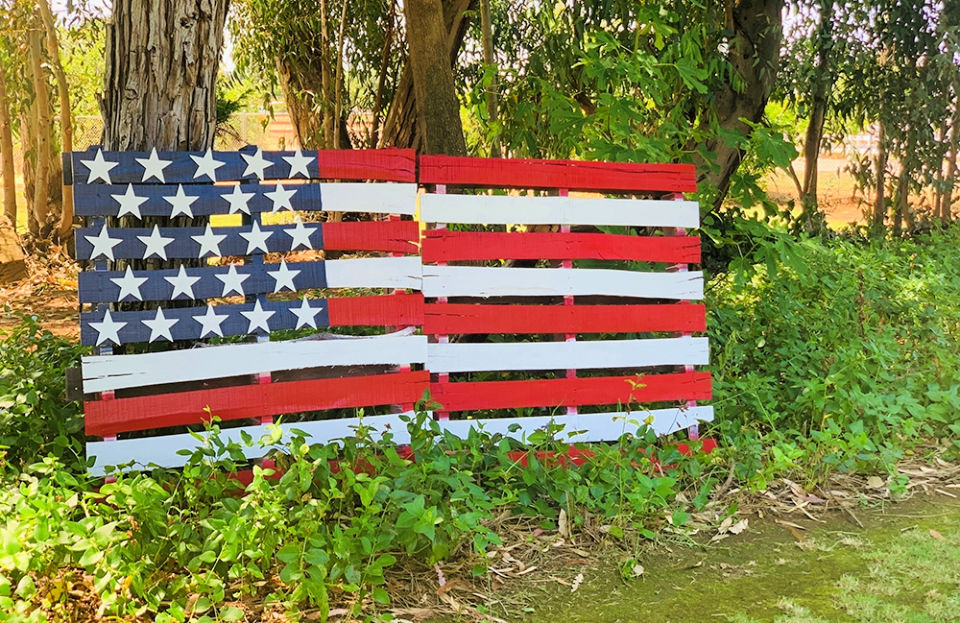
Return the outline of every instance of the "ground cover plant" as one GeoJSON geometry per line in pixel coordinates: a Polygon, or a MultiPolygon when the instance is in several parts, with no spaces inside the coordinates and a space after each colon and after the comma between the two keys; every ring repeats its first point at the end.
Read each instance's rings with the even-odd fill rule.
{"type": "MultiPolygon", "coordinates": [[[[685,457],[643,432],[643,412],[624,424],[627,434],[616,444],[591,446],[597,456],[578,468],[528,452],[524,467],[513,451],[565,451],[564,430],[543,431],[525,445],[481,433],[464,440],[442,435],[423,414],[411,420],[411,455],[369,438],[362,429],[343,445],[311,445],[303,437],[267,440],[284,444],[277,471],[254,466],[252,482],[244,486],[227,474],[239,461],[238,447],[223,446],[215,435],[181,470],[120,474],[109,484],[85,476],[78,404],[64,402],[62,373],[80,355],[73,343],[51,336],[29,317],[0,337],[0,400],[4,450],[0,506],[0,619],[16,621],[81,620],[100,614],[127,620],[256,620],[285,613],[325,619],[331,610],[362,619],[389,618],[398,570],[455,562],[465,580],[489,577],[487,552],[500,545],[502,518],[508,515],[539,529],[577,533],[587,521],[604,525],[607,539],[628,553],[624,574],[630,575],[629,553],[643,540],[658,539],[659,528],[681,526],[709,502],[729,472],[737,484],[758,491],[785,474],[813,488],[833,471],[888,473],[894,494],[908,484],[895,465],[929,439],[960,433],[952,415],[960,404],[960,312],[953,303],[960,292],[960,230],[951,229],[910,240],[865,240],[853,235],[796,242],[770,233],[751,242],[751,253],[709,283],[707,303],[718,419],[708,432],[721,446],[714,454],[685,457]]],[[[735,511],[720,503],[717,520],[735,511]]]]}

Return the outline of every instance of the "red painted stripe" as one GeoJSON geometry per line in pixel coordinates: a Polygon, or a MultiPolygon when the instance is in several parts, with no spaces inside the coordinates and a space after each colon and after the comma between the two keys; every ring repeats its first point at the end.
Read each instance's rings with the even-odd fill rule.
{"type": "Polygon", "coordinates": [[[509,259],[576,259],[627,260],[680,263],[700,263],[700,241],[698,236],[666,237],[619,235],[596,233],[528,233],[466,232],[446,230],[430,230],[425,232],[422,250],[423,261],[428,262],[509,259]]]}
{"type": "Polygon", "coordinates": [[[440,404],[445,411],[458,411],[482,409],[505,409],[527,407],[559,407],[585,405],[604,405],[621,404],[625,407],[637,403],[710,398],[712,393],[710,372],[693,372],[688,373],[636,376],[546,379],[513,381],[430,383],[431,399],[440,404]]]}
{"type": "Polygon", "coordinates": [[[480,334],[497,333],[582,333],[660,331],[701,332],[706,330],[705,305],[687,303],[655,305],[510,305],[429,303],[424,308],[424,334],[476,333],[480,334]]]}
{"type": "Polygon", "coordinates": [[[322,228],[323,248],[327,250],[357,250],[380,251],[413,254],[418,253],[419,226],[416,221],[394,221],[364,222],[338,222],[324,223],[322,228]]]}
{"type": "Polygon", "coordinates": [[[426,155],[419,158],[419,183],[498,187],[533,188],[565,188],[572,190],[643,192],[696,192],[695,166],[684,164],[652,164],[522,159],[477,158],[436,155],[426,155]]]}
{"type": "Polygon", "coordinates": [[[428,385],[429,373],[419,371],[389,374],[239,386],[207,390],[89,402],[85,403],[86,434],[96,436],[111,436],[123,432],[202,423],[214,415],[225,421],[318,410],[413,402],[419,401],[428,385]]]}
{"type": "Polygon", "coordinates": [[[328,300],[328,307],[330,326],[396,326],[401,327],[419,325],[423,324],[424,300],[421,293],[395,294],[376,296],[334,298],[328,300]]]}
{"type": "Polygon", "coordinates": [[[316,153],[320,179],[337,180],[358,180],[416,182],[416,160],[415,151],[411,149],[381,149],[377,150],[321,150],[316,153]]]}

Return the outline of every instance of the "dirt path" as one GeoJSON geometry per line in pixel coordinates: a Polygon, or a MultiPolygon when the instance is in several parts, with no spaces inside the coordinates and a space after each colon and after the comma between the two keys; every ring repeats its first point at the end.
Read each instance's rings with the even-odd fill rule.
{"type": "Polygon", "coordinates": [[[56,335],[75,340],[79,340],[78,301],[76,288],[77,268],[76,263],[59,257],[46,260],[47,264],[43,265],[34,260],[29,260],[28,266],[30,273],[28,278],[4,287],[0,287],[0,330],[14,326],[18,321],[17,314],[29,314],[37,316],[44,327],[56,335]]]}

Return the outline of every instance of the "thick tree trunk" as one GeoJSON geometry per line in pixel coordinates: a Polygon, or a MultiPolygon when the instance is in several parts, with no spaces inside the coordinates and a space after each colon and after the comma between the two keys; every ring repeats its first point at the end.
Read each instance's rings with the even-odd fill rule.
{"type": "MultiPolygon", "coordinates": [[[[58,42],[55,22],[47,0],[38,0],[37,4],[39,8],[43,22],[46,35],[46,46],[51,68],[57,83],[59,106],[59,117],[61,132],[61,150],[67,154],[73,151],[73,131],[69,92],[66,77],[60,59],[58,42]]],[[[73,238],[72,234],[74,213],[73,206],[72,186],[63,184],[60,220],[57,229],[57,238],[68,245],[73,245],[73,238]]]]}
{"type": "Polygon", "coordinates": [[[1,214],[7,218],[11,223],[15,224],[17,219],[16,190],[10,108],[10,104],[6,89],[6,77],[4,67],[0,64],[0,180],[2,180],[3,204],[1,214]]]}
{"type": "MultiPolygon", "coordinates": [[[[423,133],[418,118],[412,75],[412,68],[409,62],[404,67],[384,123],[379,145],[383,147],[388,146],[412,148],[423,151],[423,133]]],[[[454,66],[462,45],[469,20],[468,11],[475,0],[443,0],[443,13],[446,30],[445,49],[448,55],[450,66],[454,66]]],[[[408,37],[410,33],[408,24],[408,37]]]]}
{"type": "MultiPolygon", "coordinates": [[[[775,81],[782,34],[782,18],[783,0],[738,0],[732,8],[733,30],[728,58],[734,72],[742,83],[742,89],[738,89],[730,80],[716,95],[717,123],[721,129],[749,137],[752,128],[741,119],[756,123],[760,122],[775,81]]],[[[701,182],[718,189],[713,208],[719,208],[728,190],[731,177],[740,164],[743,154],[739,147],[727,145],[720,137],[706,143],[707,150],[715,155],[714,163],[697,162],[701,182]]]]}
{"type": "Polygon", "coordinates": [[[203,150],[213,147],[216,121],[216,79],[227,11],[228,0],[114,0],[112,25],[107,29],[105,95],[101,105],[104,122],[104,148],[112,150],[203,150]]]}
{"type": "Polygon", "coordinates": [[[960,144],[960,102],[955,103],[956,112],[952,121],[949,136],[949,147],[946,160],[945,186],[940,199],[939,216],[943,224],[949,224],[952,219],[952,203],[953,193],[956,187],[958,169],[957,165],[958,151],[960,144]]]}
{"type": "Polygon", "coordinates": [[[282,60],[278,60],[277,65],[281,86],[288,111],[300,144],[302,148],[313,149],[325,147],[323,128],[323,116],[320,111],[322,103],[314,90],[322,81],[320,68],[293,66],[282,60]]]}

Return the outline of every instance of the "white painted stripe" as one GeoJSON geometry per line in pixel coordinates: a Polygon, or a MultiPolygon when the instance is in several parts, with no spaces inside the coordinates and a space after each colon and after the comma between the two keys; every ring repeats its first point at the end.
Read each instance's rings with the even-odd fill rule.
{"type": "Polygon", "coordinates": [[[609,295],[616,296],[689,300],[703,299],[703,275],[700,271],[661,273],[652,273],[607,269],[586,269],[508,268],[461,266],[436,266],[424,265],[423,270],[423,294],[428,297],[474,296],[479,297],[503,296],[609,295]]]}
{"type": "Polygon", "coordinates": [[[544,370],[610,368],[628,368],[667,365],[703,365],[708,363],[708,339],[703,337],[680,337],[676,338],[564,342],[464,343],[428,344],[427,349],[427,369],[434,373],[515,370],[544,370]]]}
{"type": "Polygon", "coordinates": [[[699,204],[694,201],[619,199],[598,199],[571,197],[545,197],[431,194],[423,194],[421,198],[421,218],[422,222],[489,224],[551,224],[674,227],[695,228],[699,226],[699,204]]]}
{"type": "MultiPolygon", "coordinates": [[[[271,434],[271,425],[251,426],[221,430],[220,438],[224,443],[235,442],[239,444],[245,457],[249,459],[261,458],[273,449],[282,448],[290,441],[289,432],[294,429],[306,432],[309,443],[320,444],[355,436],[357,426],[362,425],[371,429],[370,436],[377,441],[388,431],[393,435],[393,442],[397,444],[409,444],[410,438],[406,423],[400,419],[401,415],[415,416],[411,411],[405,414],[395,414],[308,422],[282,423],[277,425],[284,431],[284,436],[279,445],[257,443],[265,436],[271,434]],[[244,446],[241,431],[249,434],[255,443],[252,447],[244,446]]],[[[179,467],[185,465],[188,457],[177,453],[181,450],[195,450],[203,443],[188,433],[166,436],[93,442],[87,442],[87,457],[96,457],[91,472],[95,477],[105,475],[105,467],[123,465],[134,462],[126,471],[142,470],[151,465],[166,467],[179,467]]],[[[209,432],[200,432],[203,438],[208,438],[209,432]]]]}
{"type": "Polygon", "coordinates": [[[323,211],[354,212],[362,212],[386,214],[414,215],[416,207],[417,184],[411,183],[324,183],[320,187],[322,206],[323,211]]]}
{"type": "Polygon", "coordinates": [[[421,261],[419,257],[388,257],[330,260],[324,263],[327,287],[366,288],[421,289],[421,261]]]}
{"type": "Polygon", "coordinates": [[[144,354],[92,356],[82,358],[83,391],[89,393],[151,385],[235,376],[268,372],[332,366],[389,364],[396,365],[425,362],[427,337],[423,336],[378,336],[343,340],[269,342],[251,344],[236,344],[144,354]]]}
{"type": "Polygon", "coordinates": [[[713,406],[700,406],[696,407],[662,409],[658,410],[593,414],[562,415],[476,420],[445,420],[440,422],[441,427],[464,439],[472,429],[480,428],[489,433],[497,433],[522,441],[537,429],[544,429],[552,422],[565,426],[557,438],[569,443],[615,441],[625,434],[635,434],[642,424],[646,424],[659,436],[670,434],[685,429],[699,421],[713,421],[713,406]],[[509,430],[515,425],[519,428],[514,431],[509,430]]]}

